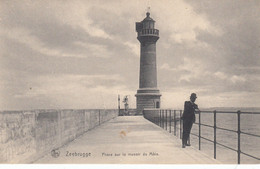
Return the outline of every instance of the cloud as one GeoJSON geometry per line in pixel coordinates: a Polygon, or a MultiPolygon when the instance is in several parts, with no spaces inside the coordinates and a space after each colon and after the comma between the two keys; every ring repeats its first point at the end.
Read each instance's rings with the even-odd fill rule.
{"type": "Polygon", "coordinates": [[[171,68],[168,63],[165,63],[159,67],[160,69],[165,70],[174,71],[178,69],[174,68],[171,68]]]}
{"type": "MultiPolygon", "coordinates": [[[[218,1],[214,2],[202,1],[185,1],[190,5],[197,16],[202,16],[209,27],[192,28],[196,36],[196,41],[191,39],[187,42],[183,41],[182,46],[175,43],[167,46],[170,51],[171,56],[167,58],[167,64],[164,62],[160,64],[162,69],[159,73],[159,77],[161,81],[160,86],[164,86],[163,90],[172,91],[178,91],[183,88],[191,89],[199,91],[203,87],[203,94],[206,95],[210,94],[223,95],[227,93],[231,94],[241,92],[243,96],[250,99],[252,92],[259,95],[260,91],[256,84],[259,83],[258,77],[259,75],[257,67],[260,65],[259,59],[260,47],[259,48],[260,41],[259,36],[253,37],[259,34],[260,27],[258,12],[259,14],[259,6],[257,1],[252,1],[248,2],[242,1],[218,1]],[[167,71],[171,71],[171,78],[166,80],[167,71]],[[186,72],[180,72],[180,70],[186,70],[186,72]]],[[[219,101],[223,97],[217,97],[219,101]]],[[[232,99],[229,102],[233,104],[232,99]]],[[[233,98],[235,96],[229,96],[233,98]]]]}
{"type": "MultiPolygon", "coordinates": [[[[26,44],[30,48],[39,52],[45,55],[50,55],[58,57],[80,57],[97,56],[97,52],[96,48],[99,46],[105,46],[103,41],[112,38],[104,31],[95,25],[91,19],[92,18],[86,17],[89,9],[84,5],[88,6],[88,4],[84,4],[84,2],[78,1],[78,3],[67,2],[65,3],[59,3],[59,1],[41,1],[33,2],[25,1],[25,3],[17,0],[17,3],[11,2],[2,3],[5,8],[3,8],[1,17],[3,25],[3,28],[1,32],[6,38],[10,38],[18,42],[26,44]],[[87,49],[85,46],[75,45],[75,42],[80,42],[82,43],[89,42],[87,49]]],[[[103,53],[98,56],[105,56],[106,53],[103,53]]]]}
{"type": "Polygon", "coordinates": [[[227,79],[227,75],[225,73],[221,72],[215,72],[214,75],[219,78],[225,80],[227,79]]]}
{"type": "Polygon", "coordinates": [[[186,2],[182,0],[177,0],[175,1],[167,1],[167,8],[165,8],[165,4],[159,2],[155,2],[155,8],[152,7],[152,11],[154,10],[158,16],[159,17],[164,19],[162,19],[157,21],[161,32],[166,32],[170,38],[171,42],[176,42],[182,44],[188,43],[193,45],[196,41],[198,43],[196,31],[197,29],[212,33],[213,34],[220,35],[221,33],[221,29],[212,25],[208,19],[204,14],[200,14],[196,13],[193,6],[186,2]],[[163,26],[163,25],[167,25],[168,26],[163,26]]]}
{"type": "Polygon", "coordinates": [[[124,46],[125,44],[129,49],[130,47],[130,49],[134,55],[134,56],[139,57],[141,56],[139,56],[140,54],[139,49],[140,51],[139,47],[140,46],[136,44],[138,43],[124,42],[124,46]]]}
{"type": "Polygon", "coordinates": [[[243,77],[241,76],[237,76],[235,75],[231,77],[231,81],[234,83],[240,82],[244,82],[247,80],[243,77]]]}
{"type": "Polygon", "coordinates": [[[85,57],[85,56],[78,54],[68,53],[64,52],[61,50],[49,47],[41,41],[36,37],[32,35],[30,35],[30,33],[27,29],[19,28],[11,28],[13,29],[4,30],[3,32],[3,28],[0,34],[6,38],[8,38],[25,45],[29,48],[38,52],[44,55],[60,57],[85,57]]]}
{"type": "MultiPolygon", "coordinates": [[[[67,95],[70,97],[80,97],[80,93],[87,90],[88,91],[90,90],[98,93],[104,91],[99,91],[99,89],[105,86],[106,87],[112,87],[116,85],[119,89],[121,78],[117,75],[112,75],[108,76],[104,75],[88,75],[90,76],[84,75],[61,75],[57,76],[53,75],[54,76],[43,76],[39,77],[33,81],[31,85],[30,90],[25,91],[25,93],[17,95],[15,95],[15,97],[20,98],[25,98],[30,97],[28,98],[41,97],[47,97],[57,95],[67,95]],[[66,91],[66,93],[63,92],[66,91]]],[[[84,95],[87,94],[86,92],[84,95]]]]}
{"type": "Polygon", "coordinates": [[[81,46],[85,48],[86,48],[87,51],[89,51],[89,53],[92,53],[92,56],[95,57],[108,58],[112,56],[112,54],[107,48],[107,46],[100,44],[92,44],[80,42],[79,41],[74,43],[74,44],[81,46]]]}

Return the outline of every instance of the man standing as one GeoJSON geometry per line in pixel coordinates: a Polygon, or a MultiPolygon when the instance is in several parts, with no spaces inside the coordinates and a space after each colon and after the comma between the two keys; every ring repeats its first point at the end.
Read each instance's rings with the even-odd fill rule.
{"type": "Polygon", "coordinates": [[[185,148],[185,146],[189,146],[191,145],[187,143],[187,141],[190,135],[190,130],[191,132],[192,125],[195,121],[195,109],[197,109],[199,110],[197,105],[194,103],[197,97],[195,93],[192,93],[190,97],[190,101],[185,101],[184,108],[184,112],[182,117],[183,121],[183,131],[182,144],[182,148],[185,148]]]}

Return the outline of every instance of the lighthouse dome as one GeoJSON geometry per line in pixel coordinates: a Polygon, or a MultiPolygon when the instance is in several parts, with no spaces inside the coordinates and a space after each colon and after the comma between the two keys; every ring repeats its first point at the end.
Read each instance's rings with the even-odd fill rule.
{"type": "Polygon", "coordinates": [[[147,12],[146,14],[146,18],[142,21],[145,22],[150,21],[155,22],[150,16],[150,12],[147,12]]]}
{"type": "Polygon", "coordinates": [[[143,27],[143,29],[154,29],[154,25],[155,21],[150,17],[150,13],[148,11],[146,14],[146,18],[142,21],[143,27]]]}

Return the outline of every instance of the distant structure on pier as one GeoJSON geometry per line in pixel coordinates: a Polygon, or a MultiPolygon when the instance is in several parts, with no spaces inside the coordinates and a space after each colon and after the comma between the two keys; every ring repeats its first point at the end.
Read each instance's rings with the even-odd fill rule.
{"type": "Polygon", "coordinates": [[[150,16],[150,12],[146,12],[146,18],[144,18],[144,20],[140,22],[136,22],[136,26],[137,38],[141,44],[141,49],[140,64],[139,87],[138,91],[137,89],[136,100],[137,113],[142,114],[143,109],[146,108],[160,108],[160,99],[161,95],[158,89],[157,88],[157,79],[156,56],[156,43],[159,38],[159,30],[154,28],[155,24],[155,22],[150,16]]]}

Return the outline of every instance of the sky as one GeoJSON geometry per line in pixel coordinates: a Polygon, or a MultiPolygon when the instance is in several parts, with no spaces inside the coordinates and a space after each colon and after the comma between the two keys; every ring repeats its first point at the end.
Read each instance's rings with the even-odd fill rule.
{"type": "Polygon", "coordinates": [[[184,101],[189,99],[190,94],[194,92],[198,95],[196,102],[201,108],[216,107],[260,107],[260,0],[254,0],[195,0],[130,0],[15,0],[0,0],[0,110],[9,110],[40,109],[77,109],[118,108],[117,96],[129,96],[130,108],[136,108],[136,100],[135,96],[139,84],[140,44],[136,38],[135,23],[143,20],[149,6],[152,19],[156,21],[155,26],[160,32],[160,38],[157,42],[157,64],[158,88],[162,94],[161,101],[162,108],[182,109],[184,101]]]}

